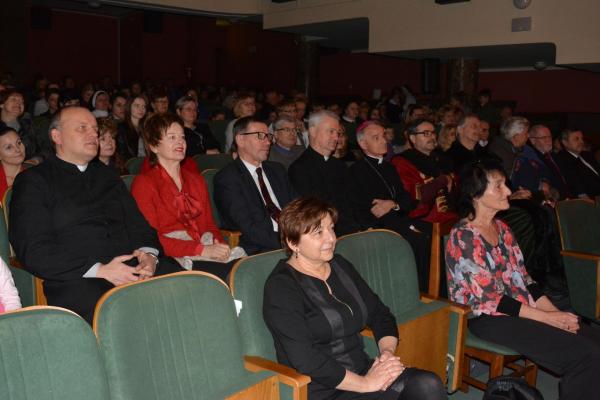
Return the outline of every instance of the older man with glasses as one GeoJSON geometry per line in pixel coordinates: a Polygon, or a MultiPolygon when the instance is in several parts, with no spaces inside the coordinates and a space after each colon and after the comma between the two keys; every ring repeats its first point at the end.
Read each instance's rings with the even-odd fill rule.
{"type": "Polygon", "coordinates": [[[269,158],[269,160],[281,163],[287,170],[291,164],[301,155],[305,148],[302,146],[297,144],[298,132],[297,124],[295,119],[286,115],[281,115],[273,124],[274,143],[271,147],[269,158]]]}
{"type": "Polygon", "coordinates": [[[273,136],[268,131],[267,125],[253,116],[241,118],[234,123],[233,132],[238,155],[237,159],[217,173],[214,182],[214,191],[215,201],[224,223],[227,228],[241,231],[240,245],[249,255],[281,248],[278,231],[278,220],[281,209],[297,196],[289,181],[285,168],[277,162],[267,161],[273,136]]]}

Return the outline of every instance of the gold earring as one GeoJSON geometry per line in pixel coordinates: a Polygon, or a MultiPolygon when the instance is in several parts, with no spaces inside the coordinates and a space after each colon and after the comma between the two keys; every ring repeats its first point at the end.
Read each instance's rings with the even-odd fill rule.
{"type": "Polygon", "coordinates": [[[296,248],[295,253],[295,258],[297,259],[298,258],[299,250],[300,249],[296,248]]]}

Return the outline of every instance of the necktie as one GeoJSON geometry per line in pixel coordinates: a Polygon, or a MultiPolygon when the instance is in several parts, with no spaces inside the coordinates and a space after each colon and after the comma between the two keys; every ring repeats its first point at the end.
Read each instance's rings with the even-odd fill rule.
{"type": "Polygon", "coordinates": [[[261,167],[257,167],[256,171],[258,178],[261,193],[264,199],[267,211],[273,220],[278,221],[281,211],[274,203],[269,193],[264,180],[263,176],[263,172],[261,167]]]}

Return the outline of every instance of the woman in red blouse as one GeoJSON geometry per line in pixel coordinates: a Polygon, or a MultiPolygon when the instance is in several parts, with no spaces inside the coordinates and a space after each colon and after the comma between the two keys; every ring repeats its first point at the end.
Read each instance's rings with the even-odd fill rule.
{"type": "Polygon", "coordinates": [[[562,376],[560,400],[598,398],[600,391],[600,381],[597,376],[600,369],[600,331],[581,322],[575,314],[558,310],[544,294],[525,269],[523,255],[508,226],[495,218],[496,212],[510,208],[508,199],[511,193],[505,183],[506,176],[499,165],[485,162],[468,165],[461,175],[461,191],[458,206],[461,220],[452,231],[446,247],[446,261],[448,276],[448,292],[452,300],[472,307],[475,318],[469,319],[468,325],[471,332],[482,339],[511,348],[530,359],[562,376]]]}
{"type": "Polygon", "coordinates": [[[225,244],[212,216],[206,183],[201,175],[192,169],[180,167],[185,158],[186,146],[183,124],[177,115],[168,114],[155,114],[146,120],[142,134],[145,144],[148,149],[151,168],[143,172],[135,178],[131,190],[142,213],[157,232],[166,255],[182,260],[186,259],[191,260],[193,269],[207,271],[225,279],[232,266],[232,262],[226,263],[231,254],[229,246],[225,244]]]}
{"type": "Polygon", "coordinates": [[[2,199],[7,189],[11,187],[17,174],[22,171],[22,167],[25,157],[25,147],[18,133],[13,128],[4,127],[0,132],[0,199],[2,199]]]}

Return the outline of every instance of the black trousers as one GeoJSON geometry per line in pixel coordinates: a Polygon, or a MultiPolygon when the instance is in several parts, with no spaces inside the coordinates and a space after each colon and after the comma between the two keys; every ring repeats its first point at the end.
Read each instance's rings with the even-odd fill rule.
{"type": "Polygon", "coordinates": [[[194,261],[192,268],[195,271],[200,271],[207,272],[216,276],[228,284],[228,277],[234,265],[238,260],[238,259],[231,261],[227,263],[207,261],[194,261]]]}
{"type": "Polygon", "coordinates": [[[582,323],[578,334],[573,334],[533,320],[510,316],[493,316],[483,315],[477,318],[470,319],[468,323],[471,332],[482,339],[511,348],[537,363],[562,376],[560,390],[560,400],[587,400],[600,398],[600,331],[582,323]]]}

